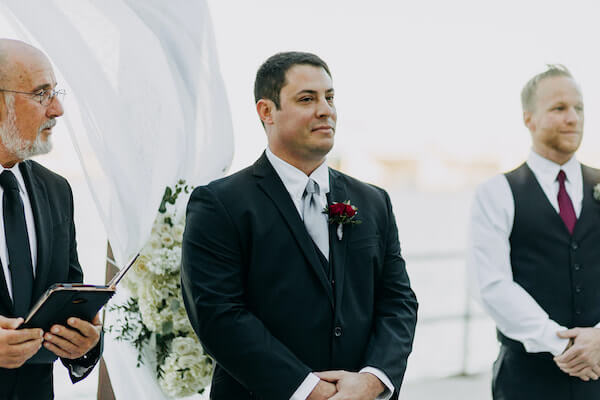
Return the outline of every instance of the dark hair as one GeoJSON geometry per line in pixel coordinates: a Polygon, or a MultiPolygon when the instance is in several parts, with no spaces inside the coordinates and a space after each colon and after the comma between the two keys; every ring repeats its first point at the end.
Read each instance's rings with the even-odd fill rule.
{"type": "Polygon", "coordinates": [[[521,92],[521,102],[523,111],[533,111],[534,105],[534,100],[539,83],[543,80],[547,78],[561,76],[573,79],[573,77],[569,70],[563,64],[547,64],[545,71],[536,75],[529,80],[523,88],[521,92]]]}
{"type": "Polygon", "coordinates": [[[254,88],[255,104],[261,99],[268,99],[273,101],[278,110],[280,107],[280,92],[282,88],[286,83],[285,76],[287,71],[295,65],[310,65],[323,68],[331,78],[331,74],[327,65],[322,59],[312,53],[298,52],[280,52],[267,59],[259,68],[256,75],[254,88]]]}

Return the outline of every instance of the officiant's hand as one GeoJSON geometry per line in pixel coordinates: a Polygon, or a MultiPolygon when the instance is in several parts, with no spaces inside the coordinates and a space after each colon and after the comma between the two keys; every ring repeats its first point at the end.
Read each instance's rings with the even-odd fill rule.
{"type": "Polygon", "coordinates": [[[337,391],[335,384],[321,380],[315,387],[306,400],[326,400],[332,397],[337,391]]]}
{"type": "Polygon", "coordinates": [[[559,337],[573,340],[573,344],[562,354],[554,358],[556,363],[562,371],[572,376],[576,376],[585,381],[596,380],[600,377],[600,329],[596,328],[575,328],[563,331],[557,333],[559,337]]]}
{"type": "Polygon", "coordinates": [[[373,400],[386,389],[383,383],[374,375],[370,373],[356,373],[343,371],[328,371],[315,373],[321,379],[335,384],[338,392],[329,400],[373,400]]]}
{"type": "Polygon", "coordinates": [[[72,359],[76,359],[81,357],[92,349],[99,341],[102,324],[98,313],[94,318],[91,323],[74,317],[69,318],[67,322],[69,327],[58,325],[53,325],[49,331],[44,334],[44,346],[58,356],[62,358],[72,359]]]}
{"type": "Polygon", "coordinates": [[[40,329],[27,329],[15,330],[23,323],[23,318],[7,318],[0,315],[0,367],[5,368],[17,368],[21,366],[39,350],[42,344],[42,339],[43,331],[40,329]]]}

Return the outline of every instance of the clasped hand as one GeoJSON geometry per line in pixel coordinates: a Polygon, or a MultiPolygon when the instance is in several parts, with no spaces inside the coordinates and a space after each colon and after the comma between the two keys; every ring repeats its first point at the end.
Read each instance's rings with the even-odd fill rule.
{"type": "Polygon", "coordinates": [[[385,387],[377,377],[369,373],[355,373],[344,371],[327,371],[315,373],[321,379],[310,395],[306,400],[373,400],[386,389],[385,387]]]}
{"type": "Polygon", "coordinates": [[[23,322],[23,318],[7,318],[0,315],[0,367],[13,369],[21,366],[30,358],[35,355],[42,345],[43,337],[43,331],[40,329],[28,329],[16,330],[23,322]]]}
{"type": "Polygon", "coordinates": [[[56,324],[51,327],[50,332],[44,333],[44,346],[58,356],[62,358],[72,359],[76,359],[81,357],[93,348],[99,341],[102,324],[98,313],[94,318],[91,323],[74,317],[69,318],[67,322],[69,327],[56,324]]]}
{"type": "Polygon", "coordinates": [[[68,327],[57,325],[52,326],[49,332],[44,333],[41,329],[17,329],[23,322],[23,318],[8,318],[0,315],[0,367],[11,369],[21,367],[24,363],[38,352],[42,345],[61,358],[75,359],[81,357],[94,347],[100,339],[101,326],[100,315],[96,315],[91,323],[74,317],[68,319],[68,327]]]}
{"type": "Polygon", "coordinates": [[[554,360],[560,369],[571,376],[578,377],[584,381],[597,380],[600,376],[600,329],[596,328],[574,328],[556,333],[560,338],[570,339],[570,343],[566,350],[559,356],[554,357],[554,360]]]}

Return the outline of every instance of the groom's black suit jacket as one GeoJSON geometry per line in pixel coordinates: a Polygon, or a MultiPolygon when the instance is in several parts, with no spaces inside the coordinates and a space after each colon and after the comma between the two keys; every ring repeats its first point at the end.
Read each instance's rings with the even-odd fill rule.
{"type": "Polygon", "coordinates": [[[254,165],[233,175],[194,190],[188,205],[182,253],[182,285],[184,301],[193,326],[207,352],[215,358],[217,366],[213,377],[211,399],[255,399],[276,400],[289,399],[310,372],[337,369],[357,371],[366,366],[378,368],[390,378],[397,392],[401,385],[413,339],[416,320],[417,304],[401,257],[396,224],[387,192],[330,169],[329,202],[350,200],[358,208],[361,225],[345,225],[342,241],[337,239],[334,226],[330,226],[330,264],[332,276],[330,280],[291,198],[276,172],[264,154],[254,165]]]}
{"type": "MultiPolygon", "coordinates": [[[[54,283],[82,282],[83,274],[78,260],[76,247],[72,192],[68,183],[65,179],[33,161],[27,160],[19,164],[33,212],[37,242],[37,256],[36,271],[33,289],[32,304],[54,283]]],[[[12,399],[16,394],[18,399],[48,399],[52,397],[52,363],[57,357],[43,347],[36,355],[20,368],[14,369],[0,368],[0,399],[12,399]]],[[[102,341],[83,358],[76,360],[61,359],[69,371],[73,382],[79,381],[89,374],[93,366],[99,359],[102,346],[102,341]],[[73,375],[74,370],[79,373],[73,375]]],[[[3,270],[0,266],[0,315],[7,317],[14,317],[13,303],[9,295],[3,270]]]]}

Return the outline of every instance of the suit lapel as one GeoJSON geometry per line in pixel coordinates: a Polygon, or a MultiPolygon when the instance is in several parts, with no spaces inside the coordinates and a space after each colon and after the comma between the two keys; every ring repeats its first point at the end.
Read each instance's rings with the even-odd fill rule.
{"type": "Polygon", "coordinates": [[[260,188],[273,202],[290,230],[307,261],[317,276],[319,281],[326,292],[333,308],[333,296],[331,286],[315,250],[312,240],[305,227],[292,200],[283,183],[269,162],[264,153],[254,165],[254,174],[258,179],[257,183],[260,188]]]}
{"type": "Polygon", "coordinates": [[[50,207],[45,185],[43,181],[33,174],[30,162],[26,161],[19,165],[25,184],[31,204],[35,225],[37,245],[37,260],[35,268],[35,277],[33,289],[33,296],[32,300],[35,302],[45,289],[46,285],[45,283],[49,268],[48,261],[50,259],[52,246],[52,223],[50,213],[50,207]]]}
{"type": "MultiPolygon", "coordinates": [[[[345,270],[344,266],[346,262],[347,246],[352,230],[349,225],[344,226],[343,229],[342,241],[338,239],[337,232],[337,225],[329,224],[329,237],[332,266],[335,283],[335,290],[336,304],[341,304],[344,284],[345,270]]],[[[342,202],[348,200],[345,186],[336,171],[329,169],[330,191],[327,196],[328,204],[335,202],[342,202]]]]}

